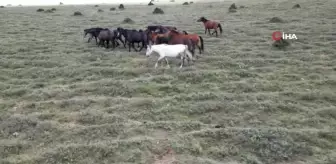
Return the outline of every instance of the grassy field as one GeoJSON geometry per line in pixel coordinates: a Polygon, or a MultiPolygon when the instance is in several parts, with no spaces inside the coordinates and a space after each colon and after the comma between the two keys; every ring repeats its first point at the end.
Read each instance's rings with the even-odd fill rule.
{"type": "Polygon", "coordinates": [[[111,6],[53,6],[58,10],[54,13],[41,13],[35,11],[41,7],[16,7],[0,9],[0,69],[0,164],[65,164],[69,163],[88,164],[128,164],[132,163],[151,164],[159,164],[167,160],[182,164],[217,164],[221,163],[236,164],[240,163],[259,164],[336,164],[336,40],[335,1],[327,0],[299,0],[295,2],[284,0],[253,0],[249,1],[235,1],[238,6],[243,5],[247,7],[240,9],[235,13],[227,13],[232,1],[213,4],[173,5],[159,6],[167,13],[163,15],[150,14],[156,6],[126,6],[125,10],[108,11],[111,6]],[[183,30],[200,34],[205,39],[205,53],[190,66],[179,69],[179,60],[170,59],[171,69],[161,66],[157,69],[153,69],[157,57],[146,58],[143,53],[129,52],[123,48],[111,49],[98,48],[94,43],[86,43],[87,39],[83,40],[83,29],[97,26],[114,28],[119,27],[139,29],[154,23],[174,25],[183,30]],[[217,38],[204,35],[203,25],[195,21],[202,16],[221,21],[223,28],[223,34],[217,38]],[[272,47],[271,33],[278,30],[297,35],[298,40],[293,40],[287,49],[279,50],[272,47]],[[286,23],[269,23],[269,19],[276,16],[282,18],[286,23]],[[135,24],[123,24],[122,20],[127,17],[133,18],[135,24]],[[302,9],[291,9],[295,3],[300,3],[302,9]],[[84,16],[72,16],[75,11],[81,11],[84,16]],[[172,154],[164,155],[169,148],[173,150],[172,154]],[[96,12],[101,8],[105,12],[96,12]]]}

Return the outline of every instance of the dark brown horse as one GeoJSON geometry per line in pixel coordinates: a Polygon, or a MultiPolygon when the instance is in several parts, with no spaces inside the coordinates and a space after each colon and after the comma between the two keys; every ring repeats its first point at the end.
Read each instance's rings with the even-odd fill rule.
{"type": "Polygon", "coordinates": [[[217,28],[219,28],[220,32],[221,35],[222,33],[222,27],[220,23],[216,21],[206,19],[205,17],[202,17],[198,19],[197,22],[203,22],[205,29],[205,35],[208,30],[208,34],[210,35],[214,35],[212,34],[216,33],[216,37],[218,37],[218,33],[217,28]],[[214,32],[210,34],[210,29],[214,29],[214,32]]]}
{"type": "Polygon", "coordinates": [[[196,34],[189,34],[185,31],[182,32],[184,33],[181,33],[175,30],[171,30],[170,33],[171,35],[175,35],[177,37],[188,38],[192,40],[194,44],[198,47],[199,51],[199,54],[203,53],[201,52],[203,51],[204,53],[204,42],[202,37],[196,34]]]}

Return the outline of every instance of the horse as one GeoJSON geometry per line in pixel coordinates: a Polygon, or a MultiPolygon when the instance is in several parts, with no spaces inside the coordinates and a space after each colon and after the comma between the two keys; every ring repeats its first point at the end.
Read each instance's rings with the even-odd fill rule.
{"type": "Polygon", "coordinates": [[[96,44],[98,44],[97,38],[101,30],[103,30],[103,28],[97,27],[95,28],[84,29],[84,39],[88,33],[89,35],[90,33],[90,37],[87,42],[90,42],[93,37],[95,37],[96,44]]]}
{"type": "Polygon", "coordinates": [[[199,54],[203,53],[201,52],[203,51],[204,53],[204,42],[202,37],[196,34],[189,34],[185,31],[184,31],[181,33],[175,30],[171,30],[170,33],[172,35],[176,35],[180,37],[183,37],[191,39],[198,48],[199,50],[199,54]]]}
{"type": "Polygon", "coordinates": [[[129,52],[131,52],[131,44],[135,51],[140,51],[145,47],[146,47],[148,43],[148,39],[147,35],[144,31],[140,30],[139,31],[132,29],[134,30],[131,30],[125,29],[121,28],[116,29],[125,37],[125,43],[128,42],[129,46],[129,52]],[[138,43],[138,47],[140,42],[142,43],[142,47],[138,50],[134,47],[134,43],[138,43]]]}
{"type": "MultiPolygon", "coordinates": [[[[136,29],[130,30],[131,29],[126,29],[119,27],[117,29],[121,34],[120,39],[122,35],[125,39],[126,40],[122,43],[124,43],[124,47],[126,48],[127,40],[127,31],[133,31],[136,29]]],[[[138,42],[138,48],[140,48],[140,42],[138,42]]],[[[142,31],[140,28],[139,32],[141,30],[142,31]]]]}
{"type": "Polygon", "coordinates": [[[154,52],[156,52],[160,56],[157,61],[155,65],[155,68],[157,68],[159,62],[163,59],[165,59],[166,62],[168,67],[170,67],[168,62],[167,57],[177,58],[176,57],[180,56],[181,60],[181,63],[180,68],[182,68],[184,64],[185,59],[188,58],[188,63],[192,58],[192,54],[189,52],[188,47],[187,45],[179,44],[172,45],[164,44],[159,44],[157,45],[151,45],[147,46],[146,56],[148,57],[154,52]]]}
{"type": "MultiPolygon", "coordinates": [[[[120,34],[118,30],[111,30],[106,28],[106,29],[101,30],[98,36],[99,42],[98,46],[102,45],[105,46],[105,41],[106,43],[106,48],[109,48],[109,41],[113,42],[112,43],[112,47],[114,50],[116,43],[116,38],[120,36],[120,34]]],[[[118,42],[117,43],[118,45],[118,42]]]]}
{"type": "Polygon", "coordinates": [[[208,30],[208,34],[210,35],[214,35],[212,34],[216,33],[216,37],[218,37],[218,33],[217,28],[219,28],[220,32],[221,35],[222,33],[222,27],[220,23],[216,21],[206,19],[205,17],[202,17],[198,19],[197,22],[203,22],[205,29],[205,35],[208,30]],[[214,32],[210,34],[210,29],[214,29],[214,32]]]}

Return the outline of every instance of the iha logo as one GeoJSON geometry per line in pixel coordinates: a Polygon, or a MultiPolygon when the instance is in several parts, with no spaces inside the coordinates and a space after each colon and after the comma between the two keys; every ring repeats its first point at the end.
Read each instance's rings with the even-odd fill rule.
{"type": "Polygon", "coordinates": [[[275,41],[281,40],[281,38],[285,40],[290,39],[296,39],[294,40],[298,39],[296,35],[294,34],[287,34],[283,32],[277,31],[276,31],[272,33],[272,39],[275,41]]]}

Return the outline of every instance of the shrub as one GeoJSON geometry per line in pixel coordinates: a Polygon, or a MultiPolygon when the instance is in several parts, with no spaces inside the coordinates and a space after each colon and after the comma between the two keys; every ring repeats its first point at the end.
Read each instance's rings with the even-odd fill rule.
{"type": "Polygon", "coordinates": [[[292,8],[294,9],[301,8],[300,4],[295,4],[292,8]]]}
{"type": "Polygon", "coordinates": [[[118,8],[121,10],[125,9],[124,5],[122,4],[120,4],[118,8]]]}
{"type": "Polygon", "coordinates": [[[187,2],[185,2],[181,5],[189,5],[189,3],[187,2]]]}
{"type": "Polygon", "coordinates": [[[50,9],[43,11],[46,13],[52,13],[54,12],[50,9]]]}
{"type": "Polygon", "coordinates": [[[229,10],[228,8],[229,12],[233,13],[236,12],[237,12],[237,8],[234,2],[229,8],[229,10]]]}
{"type": "Polygon", "coordinates": [[[270,22],[273,23],[281,23],[286,22],[284,20],[278,17],[274,17],[270,19],[270,22]]]}
{"type": "Polygon", "coordinates": [[[153,12],[153,14],[164,14],[164,11],[160,8],[156,7],[153,12]]]}
{"type": "Polygon", "coordinates": [[[114,7],[110,8],[110,11],[115,11],[116,9],[117,8],[114,7]]]}
{"type": "Polygon", "coordinates": [[[74,16],[82,16],[83,14],[81,12],[77,11],[75,13],[74,11],[74,16]]]}
{"type": "Polygon", "coordinates": [[[126,23],[131,24],[135,22],[133,20],[129,18],[125,18],[123,21],[123,23],[126,23]]]}
{"type": "Polygon", "coordinates": [[[230,9],[237,9],[236,5],[235,4],[234,2],[229,8],[230,9]]]}
{"type": "Polygon", "coordinates": [[[36,12],[43,12],[45,10],[41,8],[40,8],[36,10],[38,11],[36,12]]]}

